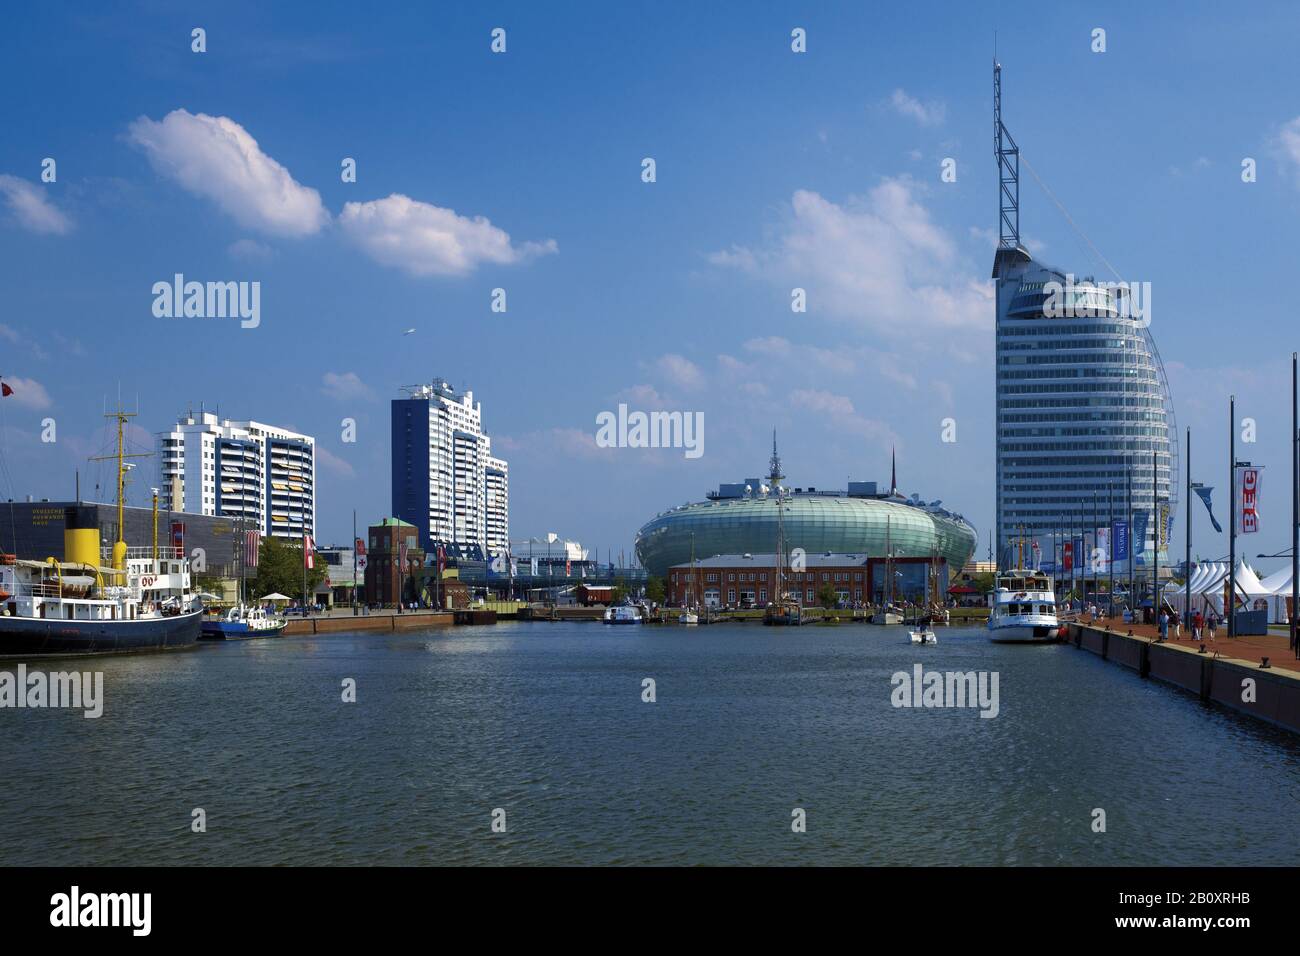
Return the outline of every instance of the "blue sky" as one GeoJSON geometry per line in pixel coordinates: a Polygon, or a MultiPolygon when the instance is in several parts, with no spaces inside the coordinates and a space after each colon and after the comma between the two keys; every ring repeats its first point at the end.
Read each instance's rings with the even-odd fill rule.
{"type": "MultiPolygon", "coordinates": [[[[891,443],[898,445],[900,486],[964,512],[985,537],[993,516],[991,258],[998,200],[990,130],[993,31],[1004,67],[1004,115],[1025,157],[1123,277],[1153,284],[1152,329],[1169,371],[1179,425],[1193,427],[1197,480],[1225,485],[1228,392],[1259,429],[1240,455],[1266,464],[1265,532],[1244,553],[1286,546],[1289,358],[1300,337],[1285,295],[1300,237],[1300,12],[1290,5],[1054,4],[1025,17],[1020,4],[479,4],[375,11],[356,3],[33,5],[7,15],[0,43],[6,126],[0,145],[0,373],[19,390],[2,405],[9,496],[69,497],[79,467],[85,492],[101,472],[84,461],[107,441],[98,414],[119,392],[140,409],[141,445],[192,404],[298,428],[318,437],[320,539],[346,541],[354,506],[362,523],[388,513],[387,405],[397,386],[443,377],[474,389],[497,451],[511,461],[513,538],[555,531],[601,549],[627,549],[642,522],[723,482],[762,473],[774,426],[792,483],[825,487],[887,477],[891,443]],[[595,415],[619,404],[705,413],[705,453],[594,447],[595,415]],[[232,319],[155,318],[151,286],[179,272],[198,280],[261,282],[261,326],[244,330],[232,319]],[[790,312],[792,287],[808,289],[808,312],[790,312]],[[957,419],[957,443],[940,442],[941,419],[957,419]],[[808,53],[790,51],[792,28],[806,28],[808,53]],[[507,53],[489,51],[492,28],[506,29],[507,53]],[[207,30],[207,53],[191,52],[191,28],[207,30]],[[358,442],[341,442],[342,418],[357,419],[358,442]],[[342,158],[356,158],[357,183],[340,181],[342,158]],[[1241,182],[1242,158],[1257,160],[1258,182],[1241,182]],[[43,158],[57,160],[57,182],[40,182],[43,158]],[[506,289],[507,313],[490,311],[492,289],[506,289]],[[942,159],[956,159],[957,182],[940,182],[942,159]],[[1106,29],[1107,52],[1091,52],[1092,28],[1106,29]],[[58,441],[40,442],[43,418],[55,418],[58,441]],[[641,182],[642,158],[656,160],[657,182],[641,182]]],[[[1022,236],[1044,260],[1082,275],[1103,270],[1030,177],[1022,183],[1022,236]]],[[[1198,510],[1194,551],[1209,559],[1227,551],[1198,510]]]]}

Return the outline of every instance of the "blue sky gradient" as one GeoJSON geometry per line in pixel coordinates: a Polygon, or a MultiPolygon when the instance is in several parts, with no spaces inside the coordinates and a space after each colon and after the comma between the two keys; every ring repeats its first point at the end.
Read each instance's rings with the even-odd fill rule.
{"type": "MultiPolygon", "coordinates": [[[[1266,464],[1264,531],[1242,554],[1288,546],[1289,357],[1300,341],[1288,288],[1300,235],[1300,10],[1289,4],[1063,4],[1026,10],[1022,4],[485,4],[375,9],[360,4],[32,5],[6,14],[0,44],[7,135],[0,139],[0,372],[19,392],[2,403],[8,496],[70,497],[77,467],[87,496],[103,470],[84,461],[108,443],[99,413],[118,393],[140,409],[138,446],[192,405],[297,428],[318,437],[318,538],[346,542],[354,507],[362,524],[389,513],[388,404],[398,386],[443,377],[476,391],[497,452],[511,461],[512,538],[555,532],[601,549],[630,550],[635,529],[657,512],[763,470],[775,426],[791,483],[821,487],[888,477],[890,445],[898,445],[900,487],[965,513],[985,540],[993,515],[993,309],[989,279],[997,219],[990,74],[995,29],[1004,73],[1004,115],[1026,158],[1121,276],[1153,285],[1152,331],[1168,368],[1179,425],[1194,428],[1194,477],[1226,491],[1228,392],[1259,427],[1239,456],[1266,464]],[[157,124],[175,110],[231,119],[300,186],[318,191],[328,222],[297,238],[240,221],[225,204],[161,171],[130,131],[141,116],[157,124]],[[475,258],[456,274],[427,274],[375,259],[341,218],[346,203],[374,203],[396,193],[508,233],[507,253],[475,258]],[[596,415],[619,404],[705,413],[705,452],[595,448],[596,415]],[[262,323],[153,317],[151,288],[178,272],[201,281],[260,280],[262,323]],[[790,312],[791,287],[808,289],[808,313],[790,312]],[[40,183],[42,158],[57,159],[58,182],[40,183]],[[507,29],[507,53],[490,52],[490,30],[507,29]],[[190,30],[206,28],[208,52],[191,53],[190,30]],[[807,29],[808,53],[790,51],[792,28],[807,29]],[[342,158],[357,159],[358,182],[340,182],[342,158]],[[340,441],[342,418],[358,420],[358,442],[340,441]],[[940,441],[942,418],[956,418],[958,442],[940,441]],[[642,157],[657,160],[657,183],[641,182],[642,157]],[[1241,182],[1242,158],[1257,160],[1258,182],[1241,182]],[[1090,51],[1092,28],[1107,30],[1107,52],[1090,51]],[[956,159],[957,182],[940,182],[942,159],[956,159]],[[507,290],[508,312],[489,310],[495,287],[507,290]],[[39,441],[45,417],[57,420],[58,441],[39,441]]],[[[1039,257],[1067,271],[1108,276],[1031,176],[1022,184],[1022,237],[1039,257]]],[[[1228,549],[1198,510],[1194,554],[1213,559],[1228,549]]],[[[133,503],[144,503],[152,475],[133,485],[133,503]]]]}

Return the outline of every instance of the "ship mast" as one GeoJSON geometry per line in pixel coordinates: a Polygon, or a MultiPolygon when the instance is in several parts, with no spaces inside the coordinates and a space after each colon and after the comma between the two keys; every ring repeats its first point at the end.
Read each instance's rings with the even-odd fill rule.
{"type": "Polygon", "coordinates": [[[117,539],[114,544],[112,554],[112,568],[117,571],[125,571],[127,546],[125,540],[125,482],[128,469],[125,459],[152,457],[149,453],[126,453],[124,446],[124,432],[128,419],[135,417],[137,413],[126,413],[119,405],[116,411],[105,414],[105,418],[113,419],[116,424],[116,455],[92,457],[91,461],[116,461],[117,521],[117,539]]]}

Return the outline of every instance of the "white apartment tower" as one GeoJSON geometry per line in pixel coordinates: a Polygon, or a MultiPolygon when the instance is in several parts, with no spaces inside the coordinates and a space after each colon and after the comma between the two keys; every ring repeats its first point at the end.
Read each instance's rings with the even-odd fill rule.
{"type": "Polygon", "coordinates": [[[169,431],[156,436],[162,468],[160,506],[166,510],[243,519],[246,530],[258,530],[267,535],[292,538],[315,533],[315,503],[314,438],[262,422],[220,420],[216,414],[204,412],[197,416],[187,414],[169,431]]]}
{"type": "Polygon", "coordinates": [[[421,546],[427,551],[441,544],[457,555],[484,559],[507,551],[509,536],[509,486],[507,461],[492,455],[490,438],[482,429],[481,403],[475,403],[472,391],[459,392],[444,380],[436,380],[429,384],[402,389],[405,397],[392,400],[392,515],[420,528],[421,546]]]}

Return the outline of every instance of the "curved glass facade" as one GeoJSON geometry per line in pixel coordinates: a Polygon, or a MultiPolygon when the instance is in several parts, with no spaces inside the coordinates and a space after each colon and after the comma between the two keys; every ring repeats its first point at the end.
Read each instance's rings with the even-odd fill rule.
{"type": "MultiPolygon", "coordinates": [[[[994,264],[997,296],[996,350],[997,496],[996,532],[1004,563],[1011,540],[1040,540],[1044,561],[1051,560],[1053,535],[1106,525],[1112,492],[1116,521],[1127,515],[1126,479],[1131,479],[1134,511],[1151,514],[1153,491],[1172,516],[1178,495],[1169,475],[1177,470],[1177,442],[1165,374],[1144,320],[1129,315],[1114,284],[1079,281],[1036,263],[1022,247],[1000,250],[994,264]]],[[[1150,562],[1155,521],[1147,521],[1140,560],[1150,562]]]]}
{"type": "Polygon", "coordinates": [[[639,561],[651,574],[663,576],[672,565],[690,562],[693,536],[695,557],[702,559],[716,555],[776,552],[778,537],[778,506],[785,509],[781,519],[787,549],[799,547],[811,554],[827,552],[885,557],[887,535],[896,557],[943,557],[950,568],[959,569],[972,557],[976,546],[976,531],[958,515],[897,499],[861,497],[823,493],[786,495],[779,505],[776,496],[740,497],[694,503],[659,515],[640,528],[635,541],[639,561]]]}

